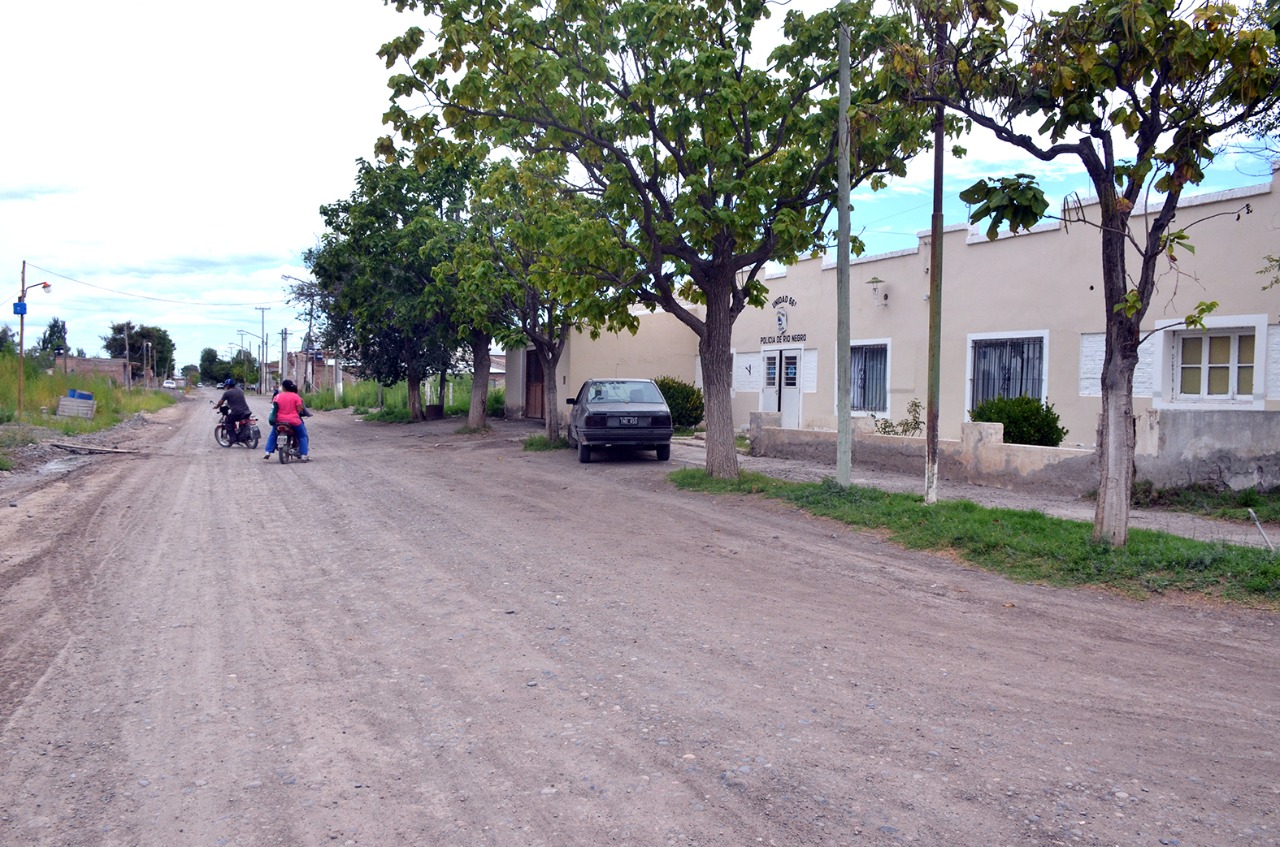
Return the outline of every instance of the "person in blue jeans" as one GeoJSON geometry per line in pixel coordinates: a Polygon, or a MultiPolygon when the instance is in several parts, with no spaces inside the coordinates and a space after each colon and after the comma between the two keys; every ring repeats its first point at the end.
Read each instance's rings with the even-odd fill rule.
{"type": "MultiPolygon", "coordinates": [[[[292,426],[297,435],[299,450],[303,461],[309,461],[309,439],[303,417],[309,414],[292,380],[285,379],[282,383],[280,392],[275,396],[273,403],[276,409],[275,418],[277,424],[282,423],[292,426]]],[[[271,426],[265,448],[264,460],[268,460],[276,449],[278,434],[275,426],[271,426]]]]}

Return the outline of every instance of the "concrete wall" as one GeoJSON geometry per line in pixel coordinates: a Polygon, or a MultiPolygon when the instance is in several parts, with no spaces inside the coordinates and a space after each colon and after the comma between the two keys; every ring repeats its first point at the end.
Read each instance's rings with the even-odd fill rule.
{"type": "MultiPolygon", "coordinates": [[[[587,333],[573,334],[558,364],[557,379],[557,412],[566,422],[568,407],[564,401],[575,396],[584,380],[595,378],[656,378],[666,376],[678,378],[701,388],[701,373],[698,366],[697,338],[693,331],[672,314],[664,312],[646,313],[642,315],[642,334],[620,333],[602,333],[598,339],[591,339],[587,333]]],[[[525,349],[507,349],[505,408],[509,417],[522,417],[526,406],[525,349]]],[[[700,316],[703,307],[692,306],[691,310],[700,316]]]]}
{"type": "MultiPolygon", "coordinates": [[[[1149,410],[1137,420],[1136,479],[1163,488],[1200,484],[1236,490],[1280,487],[1280,415],[1263,411],[1188,412],[1180,410],[1149,410]]],[[[1002,424],[964,423],[960,439],[939,439],[940,474],[946,479],[1001,488],[1046,490],[1081,495],[1097,490],[1099,469],[1094,449],[1004,444],[1002,424]]],[[[752,454],[816,462],[836,466],[836,432],[832,431],[783,429],[778,413],[752,413],[749,430],[752,454]]],[[[925,446],[923,437],[888,436],[875,433],[873,420],[858,420],[852,428],[854,466],[906,473],[924,473],[925,446]]]]}
{"type": "MultiPolygon", "coordinates": [[[[1033,489],[1080,495],[1097,489],[1098,474],[1095,451],[1076,448],[1051,448],[1003,443],[1003,425],[989,423],[964,423],[961,439],[939,439],[939,473],[943,479],[1009,489],[1033,489]]],[[[830,431],[781,429],[779,413],[752,413],[749,431],[752,455],[794,459],[829,464],[835,471],[837,432],[830,431]]],[[[920,474],[923,481],[925,463],[925,439],[921,436],[893,436],[876,433],[873,420],[858,420],[852,428],[854,467],[920,474]]]]}
{"type": "Polygon", "coordinates": [[[1252,487],[1271,488],[1280,485],[1280,415],[1266,411],[1219,411],[1189,412],[1182,410],[1159,409],[1150,411],[1138,419],[1135,463],[1138,479],[1150,481],[1161,488],[1201,483],[1238,490],[1252,487]]]}

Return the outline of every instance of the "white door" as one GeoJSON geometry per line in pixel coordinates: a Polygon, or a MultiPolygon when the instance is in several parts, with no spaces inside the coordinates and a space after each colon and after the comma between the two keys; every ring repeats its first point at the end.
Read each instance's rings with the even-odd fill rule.
{"type": "Polygon", "coordinates": [[[762,411],[776,411],[781,413],[781,427],[799,429],[801,397],[801,349],[786,350],[768,350],[763,353],[765,369],[761,398],[762,411]]]}

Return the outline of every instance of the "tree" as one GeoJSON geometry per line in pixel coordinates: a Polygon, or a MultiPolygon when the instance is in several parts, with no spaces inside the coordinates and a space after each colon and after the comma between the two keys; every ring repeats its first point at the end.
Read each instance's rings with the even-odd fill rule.
{"type": "MultiPolygon", "coordinates": [[[[894,67],[913,83],[920,99],[943,103],[977,126],[1044,162],[1074,156],[1083,166],[1098,197],[1106,329],[1098,442],[1101,472],[1093,538],[1120,546],[1126,542],[1136,439],[1132,387],[1144,319],[1156,288],[1158,263],[1186,239],[1186,231],[1172,229],[1182,190],[1201,181],[1205,164],[1214,158],[1213,139],[1238,127],[1276,104],[1278,70],[1275,33],[1227,5],[1212,3],[1183,4],[1172,0],[1126,0],[1118,4],[1094,0],[1046,15],[1016,15],[1017,5],[999,0],[965,5],[924,1],[913,6],[919,22],[916,39],[900,45],[894,67]],[[1138,227],[1130,223],[1133,211],[1142,204],[1153,210],[1138,227]],[[940,52],[932,40],[939,21],[947,26],[940,52]],[[1040,118],[1039,133],[1027,133],[1022,120],[1040,118]],[[1138,260],[1136,269],[1128,267],[1129,250],[1138,260]]],[[[1014,189],[1005,181],[982,182],[972,188],[967,199],[981,203],[978,216],[989,216],[993,226],[1028,223],[1028,207],[1015,196],[1032,197],[1030,178],[1018,177],[1014,189]]]]}
{"type": "MultiPolygon", "coordinates": [[[[633,0],[594,0],[554,6],[504,0],[395,0],[399,11],[421,9],[431,20],[437,43],[428,47],[424,30],[415,26],[380,50],[390,69],[403,59],[405,71],[391,77],[392,102],[385,119],[413,145],[420,168],[461,145],[483,154],[490,147],[507,147],[529,157],[545,152],[563,155],[575,165],[559,182],[565,189],[595,198],[608,224],[609,239],[581,247],[597,256],[624,254],[644,271],[604,295],[669,311],[698,335],[707,406],[707,471],[718,478],[738,475],[731,406],[732,324],[746,306],[763,306],[767,294],[762,272],[769,261],[789,261],[825,242],[825,225],[836,196],[836,39],[839,20],[853,24],[852,171],[854,183],[904,171],[906,159],[927,142],[928,116],[887,96],[892,79],[880,73],[879,51],[896,29],[894,20],[872,17],[870,0],[848,3],[810,18],[791,11],[784,22],[788,42],[765,60],[752,50],[752,37],[769,8],[758,0],[680,4],[633,0]]],[[[600,281],[589,276],[577,282],[580,297],[600,292],[600,281]]]]}
{"type": "Polygon", "coordinates": [[[67,341],[67,328],[65,322],[54,316],[50,321],[39,342],[39,348],[43,351],[55,351],[60,349],[65,352],[70,353],[67,341]]]}
{"type": "MultiPolygon", "coordinates": [[[[594,267],[578,246],[612,241],[607,222],[600,219],[595,204],[587,197],[564,191],[559,183],[568,168],[563,156],[543,155],[514,163],[507,159],[495,164],[474,191],[467,228],[469,238],[460,245],[453,264],[463,302],[478,304],[485,313],[495,336],[506,346],[518,343],[531,345],[543,368],[543,403],[546,437],[553,442],[561,438],[561,417],[558,411],[558,364],[571,331],[586,325],[595,335],[600,326],[635,329],[636,320],[620,302],[609,303],[599,296],[584,297],[577,282],[585,276],[609,283],[637,273],[635,261],[627,265],[623,254],[614,254],[614,267],[594,267]]],[[[483,400],[473,396],[472,411],[483,400]]]]}
{"type": "Polygon", "coordinates": [[[411,420],[424,420],[420,385],[432,373],[447,375],[454,361],[458,328],[452,321],[452,290],[436,280],[435,269],[447,261],[456,232],[450,223],[461,217],[471,165],[436,161],[421,172],[397,162],[375,165],[359,160],[357,186],[350,199],[320,208],[329,231],[304,259],[316,280],[316,289],[294,287],[294,297],[310,296],[321,311],[319,336],[342,356],[358,362],[362,372],[384,385],[407,381],[411,420]]]}
{"type": "Polygon", "coordinates": [[[199,379],[208,384],[220,384],[231,376],[231,367],[229,363],[220,359],[217,351],[213,348],[204,348],[201,353],[199,365],[199,379]]]}
{"type": "Polygon", "coordinates": [[[17,350],[18,338],[16,333],[7,325],[0,325],[0,355],[17,355],[17,350]]]}
{"type": "Polygon", "coordinates": [[[112,358],[127,358],[130,364],[130,378],[135,379],[140,377],[150,363],[144,363],[143,358],[145,354],[153,362],[174,362],[175,345],[165,329],[140,324],[135,326],[132,321],[110,324],[110,334],[102,337],[103,347],[112,358]],[[143,343],[149,343],[149,348],[143,343]]]}

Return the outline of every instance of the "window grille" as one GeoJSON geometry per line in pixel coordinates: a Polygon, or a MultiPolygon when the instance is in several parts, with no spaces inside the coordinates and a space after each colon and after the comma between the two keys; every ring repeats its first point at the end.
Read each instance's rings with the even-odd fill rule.
{"type": "Polygon", "coordinates": [[[1013,398],[1024,395],[1043,400],[1044,360],[1044,339],[1039,337],[974,340],[973,345],[973,372],[971,376],[971,408],[997,397],[1013,398]]]}
{"type": "Polygon", "coordinates": [[[887,412],[887,345],[867,345],[851,347],[851,407],[853,411],[887,412]]]}

